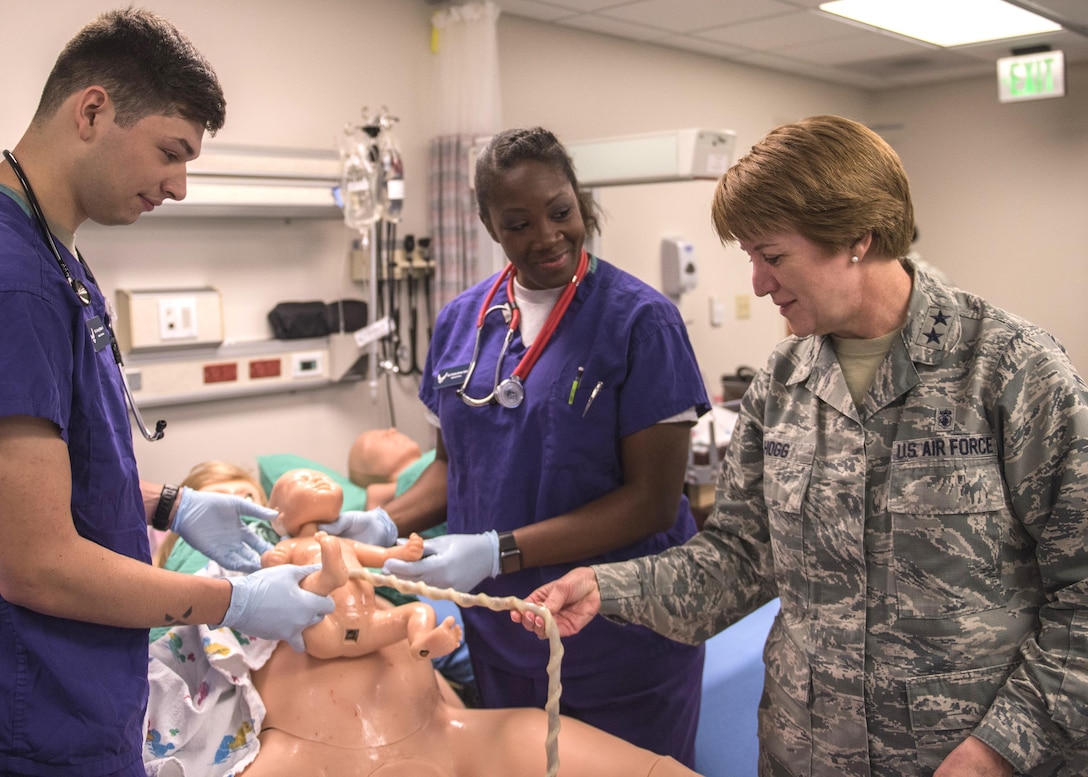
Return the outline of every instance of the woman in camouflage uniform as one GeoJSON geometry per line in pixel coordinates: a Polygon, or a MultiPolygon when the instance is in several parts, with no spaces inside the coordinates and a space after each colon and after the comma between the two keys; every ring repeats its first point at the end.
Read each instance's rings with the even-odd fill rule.
{"type": "MultiPolygon", "coordinates": [[[[718,483],[716,505],[703,531],[683,546],[631,561],[578,569],[532,594],[556,613],[564,633],[574,633],[597,614],[694,643],[702,642],[777,595],[782,605],[765,647],[766,677],[760,712],[760,772],[764,775],[1088,775],[1088,391],[1061,347],[1047,332],[964,291],[947,286],[902,258],[909,249],[914,219],[907,178],[895,152],[871,130],[844,118],[821,116],[775,129],[721,178],[714,200],[715,227],[724,243],[738,242],[751,259],[754,291],[776,303],[794,334],[779,344],[745,396],[718,483]]],[[[540,629],[537,618],[525,618],[526,628],[540,629]]]]}

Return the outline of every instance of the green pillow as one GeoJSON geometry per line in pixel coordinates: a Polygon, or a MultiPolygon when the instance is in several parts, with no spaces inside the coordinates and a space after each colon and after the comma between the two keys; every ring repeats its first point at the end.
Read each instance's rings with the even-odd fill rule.
{"type": "Polygon", "coordinates": [[[271,454],[257,457],[260,480],[265,492],[270,495],[274,484],[286,472],[299,468],[312,469],[324,473],[342,488],[344,496],[342,511],[366,510],[366,490],[356,485],[343,475],[329,468],[305,458],[290,454],[271,454]]]}
{"type": "Polygon", "coordinates": [[[420,455],[422,456],[410,465],[398,476],[395,491],[395,496],[399,496],[411,486],[419,477],[423,471],[434,461],[436,452],[434,448],[420,455]]]}

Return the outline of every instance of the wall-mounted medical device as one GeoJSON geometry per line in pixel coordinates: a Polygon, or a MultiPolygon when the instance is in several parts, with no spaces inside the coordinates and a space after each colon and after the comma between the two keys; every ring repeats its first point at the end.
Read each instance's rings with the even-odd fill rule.
{"type": "Polygon", "coordinates": [[[116,293],[117,311],[116,334],[121,350],[127,353],[209,347],[222,343],[224,338],[221,295],[216,289],[209,287],[194,288],[134,290],[118,289],[116,293]]]}
{"type": "Polygon", "coordinates": [[[697,266],[693,244],[680,238],[669,237],[662,239],[661,250],[662,291],[671,299],[678,300],[682,294],[693,290],[697,282],[697,266]]]}
{"type": "Polygon", "coordinates": [[[340,182],[340,155],[334,150],[264,147],[206,142],[200,156],[187,164],[187,195],[183,201],[167,200],[150,215],[159,216],[287,218],[341,218],[341,213],[332,191],[340,182]]]}

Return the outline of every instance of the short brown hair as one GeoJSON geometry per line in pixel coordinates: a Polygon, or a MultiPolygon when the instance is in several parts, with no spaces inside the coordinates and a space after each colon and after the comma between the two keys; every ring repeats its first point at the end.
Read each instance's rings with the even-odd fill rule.
{"type": "Polygon", "coordinates": [[[830,253],[848,248],[867,233],[872,233],[873,255],[898,258],[908,253],[915,224],[907,176],[897,153],[876,133],[858,122],[836,116],[815,116],[796,123],[783,125],[770,132],[720,178],[711,208],[715,231],[724,244],[780,232],[796,232],[830,253]]]}
{"type": "Polygon", "coordinates": [[[35,116],[35,121],[51,116],[69,96],[89,86],[98,85],[106,89],[115,107],[117,124],[125,128],[150,115],[176,115],[199,123],[212,135],[225,123],[225,99],[216,75],[208,62],[172,23],[145,10],[130,8],[104,13],[81,29],[59,55],[45,84],[35,116]]]}

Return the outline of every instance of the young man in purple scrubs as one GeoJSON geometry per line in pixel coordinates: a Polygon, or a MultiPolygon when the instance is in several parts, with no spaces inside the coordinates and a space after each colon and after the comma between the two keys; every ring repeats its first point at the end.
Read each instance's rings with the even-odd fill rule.
{"type": "Polygon", "coordinates": [[[142,729],[147,699],[148,627],[186,623],[224,624],[256,637],[289,640],[301,648],[301,631],[334,608],[330,599],[301,590],[297,582],[313,568],[286,566],[259,571],[259,553],[269,545],[241,522],[242,514],[267,519],[276,514],[240,498],[140,482],[133,452],[131,431],[106,303],[76,246],[76,229],[88,219],[107,225],[129,224],[167,199],[184,198],[186,163],[199,155],[203,134],[221,128],[226,106],[215,72],[171,23],[141,10],[105,13],[82,29],[58,57],[26,134],[0,164],[0,499],[0,774],[144,775],[142,729]],[[172,529],[224,567],[255,573],[223,580],[179,574],[151,567],[147,524],[172,529]]]}

